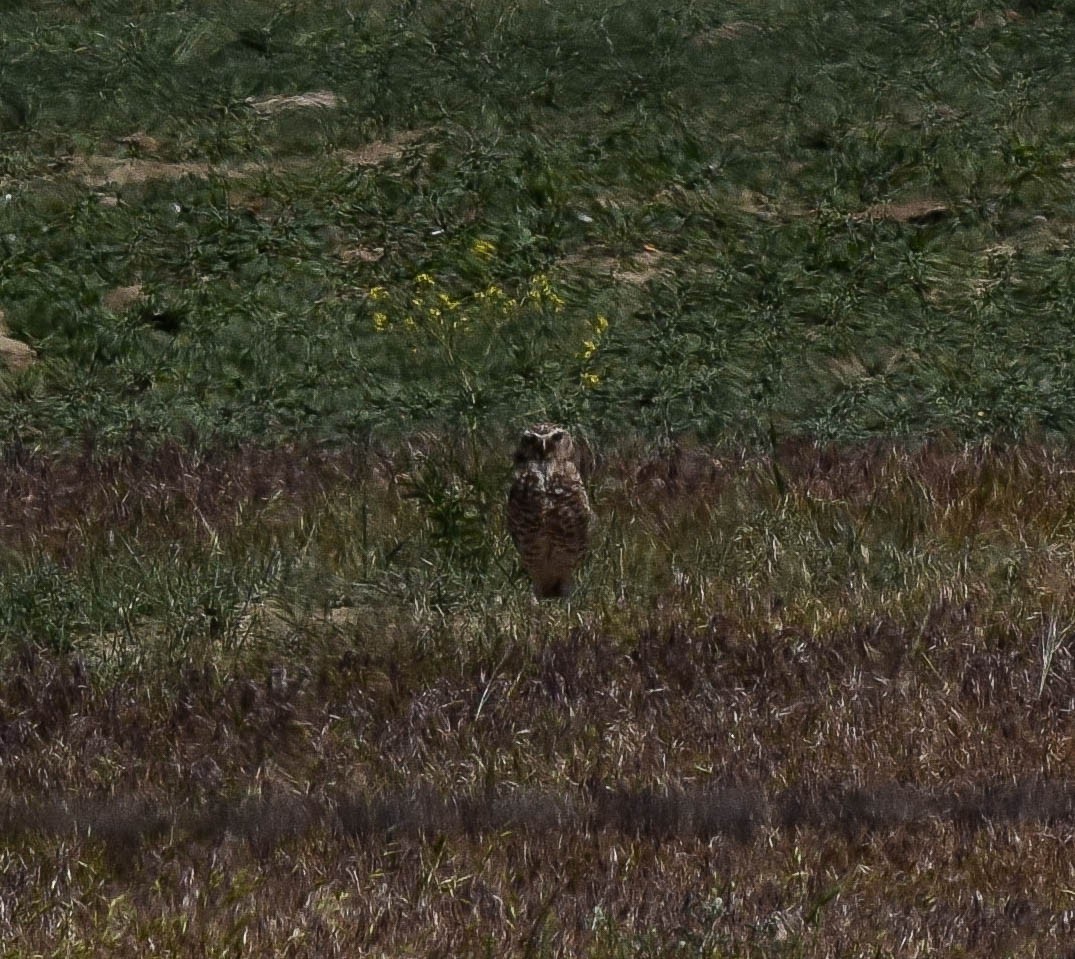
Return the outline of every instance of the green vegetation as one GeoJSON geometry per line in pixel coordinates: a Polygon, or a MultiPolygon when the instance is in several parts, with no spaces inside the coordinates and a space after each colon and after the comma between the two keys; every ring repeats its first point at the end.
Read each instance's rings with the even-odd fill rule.
{"type": "Polygon", "coordinates": [[[15,333],[38,349],[42,363],[3,392],[2,435],[49,446],[90,436],[108,446],[196,435],[201,443],[314,437],[341,443],[424,428],[483,430],[541,415],[587,423],[604,440],[629,432],[764,444],[770,431],[838,440],[951,431],[958,435],[1069,436],[1075,399],[1072,337],[1075,120],[1070,9],[1058,2],[1035,12],[969,2],[889,4],[866,13],[842,3],[489,3],[472,1],[348,7],[319,4],[25,4],[5,13],[0,49],[0,125],[3,129],[0,300],[15,333]],[[381,287],[405,299],[422,273],[463,303],[493,285],[517,300],[542,276],[565,302],[556,315],[528,313],[462,333],[463,357],[440,340],[378,335],[369,290],[381,287]],[[596,315],[611,322],[581,391],[579,354],[596,315]],[[331,92],[337,106],[284,106],[265,97],[331,92]],[[143,295],[110,310],[108,292],[138,284],[143,295]]]}
{"type": "Polygon", "coordinates": [[[1069,773],[1075,687],[1075,335],[1075,5],[1068,3],[637,0],[413,0],[407,3],[0,2],[0,767],[0,955],[465,956],[1057,955],[1070,942],[1075,781],[1069,773]],[[600,523],[572,604],[533,604],[500,519],[515,432],[535,418],[571,426],[600,523]],[[5,360],[11,339],[35,351],[5,360]]]}

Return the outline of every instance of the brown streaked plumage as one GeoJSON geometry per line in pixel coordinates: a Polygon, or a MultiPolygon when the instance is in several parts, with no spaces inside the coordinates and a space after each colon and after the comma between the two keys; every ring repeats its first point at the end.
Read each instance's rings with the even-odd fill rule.
{"type": "Polygon", "coordinates": [[[528,428],[522,434],[515,455],[515,472],[508,496],[507,519],[509,530],[538,598],[565,598],[571,593],[573,575],[587,553],[593,519],[587,495],[575,461],[574,443],[565,429],[552,424],[542,423],[528,428]]]}

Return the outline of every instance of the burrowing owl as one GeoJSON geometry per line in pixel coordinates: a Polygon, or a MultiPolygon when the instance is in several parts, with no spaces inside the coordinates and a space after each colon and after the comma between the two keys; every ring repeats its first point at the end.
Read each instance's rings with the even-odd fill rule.
{"type": "Polygon", "coordinates": [[[567,597],[570,593],[573,573],[586,555],[593,518],[586,492],[574,460],[575,452],[571,437],[563,428],[549,424],[539,424],[524,430],[515,453],[515,473],[508,496],[507,519],[509,530],[521,557],[522,563],[533,582],[535,595],[539,598],[567,597]]]}

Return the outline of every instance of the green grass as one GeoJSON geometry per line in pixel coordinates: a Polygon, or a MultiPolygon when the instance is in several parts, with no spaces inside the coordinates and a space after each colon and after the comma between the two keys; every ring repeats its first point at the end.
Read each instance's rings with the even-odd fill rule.
{"type": "Polygon", "coordinates": [[[37,361],[0,382],[0,955],[485,956],[1060,955],[1071,935],[1073,625],[1075,232],[1075,7],[1070,3],[905,3],[516,0],[391,3],[0,3],[0,331],[33,346],[37,361]],[[599,522],[571,604],[534,604],[501,519],[512,445],[521,425],[540,418],[571,427],[599,522]],[[320,92],[321,106],[269,99],[320,92]]]}
{"type": "Polygon", "coordinates": [[[318,437],[340,444],[429,427],[474,430],[542,415],[590,424],[606,439],[626,431],[767,445],[770,431],[840,440],[933,434],[1067,437],[1072,429],[1072,173],[1071,14],[1062,3],[1009,20],[1002,5],[914,4],[864,14],[844,5],[560,4],[425,3],[398,17],[392,4],[355,11],[312,5],[178,8],[148,3],[140,12],[37,3],[5,15],[4,122],[1,301],[11,327],[41,353],[38,367],[4,385],[3,433],[52,448],[89,437],[108,447],[196,435],[205,443],[318,437]],[[421,273],[463,303],[493,284],[517,299],[542,275],[565,303],[554,316],[524,312],[505,326],[468,329],[461,358],[436,339],[376,334],[368,291],[379,286],[406,304],[421,273]],[[258,114],[247,99],[330,89],[341,105],[258,114]],[[611,321],[580,390],[580,352],[597,315],[611,321]],[[100,183],[110,167],[90,156],[157,164],[120,184],[100,183]],[[109,289],[140,283],[146,298],[118,311],[104,306],[109,289]],[[885,215],[879,203],[931,202],[933,216],[885,215]],[[356,165],[353,153],[381,141],[400,144],[372,165],[356,165]]]}

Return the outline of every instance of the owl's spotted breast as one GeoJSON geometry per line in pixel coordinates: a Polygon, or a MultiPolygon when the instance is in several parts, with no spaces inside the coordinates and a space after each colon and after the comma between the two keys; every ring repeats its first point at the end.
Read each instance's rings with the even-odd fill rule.
{"type": "Polygon", "coordinates": [[[577,468],[572,460],[573,448],[570,437],[563,429],[545,423],[524,432],[516,456],[516,471],[509,491],[507,517],[509,530],[520,555],[524,567],[533,581],[536,595],[543,598],[567,596],[571,589],[573,574],[584,558],[588,548],[592,516],[587,495],[577,468]]]}

